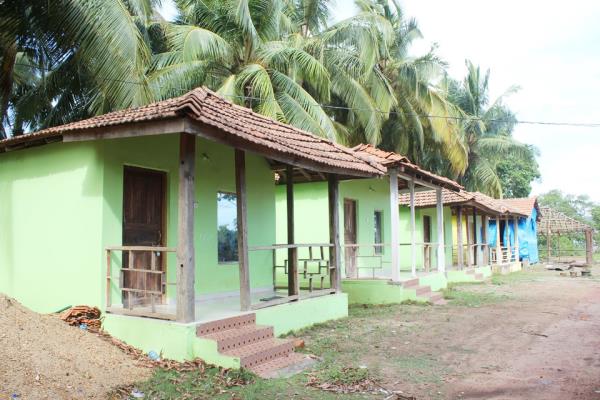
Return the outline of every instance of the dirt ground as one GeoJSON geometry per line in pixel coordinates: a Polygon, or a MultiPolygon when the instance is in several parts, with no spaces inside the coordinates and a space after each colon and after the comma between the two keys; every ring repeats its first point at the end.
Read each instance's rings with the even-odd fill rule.
{"type": "Polygon", "coordinates": [[[107,392],[114,386],[130,384],[150,377],[151,370],[139,365],[115,346],[105,341],[98,336],[67,325],[56,316],[35,314],[14,300],[0,295],[0,400],[9,399],[73,399],[104,398],[107,392]]]}
{"type": "MultiPolygon", "coordinates": [[[[309,351],[323,354],[326,363],[367,367],[387,391],[397,391],[423,399],[600,399],[600,278],[566,278],[557,272],[538,269],[531,272],[523,272],[494,278],[493,282],[482,285],[462,285],[449,291],[450,303],[442,307],[405,306],[354,308],[348,321],[303,333],[309,351]]],[[[600,277],[600,268],[595,268],[593,275],[600,277]]]]}

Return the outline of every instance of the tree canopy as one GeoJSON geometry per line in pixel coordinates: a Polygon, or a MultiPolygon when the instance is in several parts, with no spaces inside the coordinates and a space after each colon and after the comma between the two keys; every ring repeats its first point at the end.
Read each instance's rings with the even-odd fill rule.
{"type": "MultiPolygon", "coordinates": [[[[488,85],[491,74],[467,60],[464,80],[447,78],[446,64],[433,49],[423,54],[413,54],[413,42],[423,36],[416,20],[407,16],[397,0],[356,0],[358,12],[346,20],[331,24],[331,0],[174,0],[179,14],[175,21],[165,21],[157,11],[160,0],[55,0],[51,2],[32,0],[0,0],[0,139],[116,110],[177,96],[203,84],[230,100],[270,117],[346,145],[366,143],[404,154],[424,167],[462,182],[470,190],[478,190],[497,197],[528,194],[530,181],[539,177],[533,148],[511,138],[516,118],[501,97],[490,103],[488,85]]],[[[506,95],[517,90],[510,87],[506,95]]]]}

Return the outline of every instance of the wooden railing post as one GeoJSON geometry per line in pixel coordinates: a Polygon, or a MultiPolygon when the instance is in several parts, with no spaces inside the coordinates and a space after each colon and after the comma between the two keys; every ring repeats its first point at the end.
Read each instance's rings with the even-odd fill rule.
{"type": "Polygon", "coordinates": [[[473,255],[473,265],[475,266],[479,266],[478,246],[476,245],[479,243],[477,231],[478,231],[477,224],[477,209],[473,207],[473,212],[472,216],[473,220],[473,247],[471,251],[473,255]]]}
{"type": "MultiPolygon", "coordinates": [[[[294,177],[293,168],[291,165],[287,165],[286,170],[286,180],[287,214],[287,241],[289,245],[295,244],[294,210],[294,198],[293,181],[294,177]]],[[[297,295],[299,291],[298,280],[298,267],[297,248],[293,247],[288,247],[288,295],[290,296],[297,295]]]]}
{"type": "Polygon", "coordinates": [[[328,174],[328,181],[329,231],[331,248],[330,246],[330,283],[337,293],[341,292],[341,267],[340,262],[341,252],[339,226],[339,185],[337,176],[333,174],[328,174]]]}
{"type": "Polygon", "coordinates": [[[250,281],[249,271],[247,217],[247,197],[246,180],[245,151],[237,149],[235,151],[235,172],[237,204],[237,231],[238,253],[240,288],[240,305],[241,311],[246,311],[250,310],[251,304],[250,281]]]}
{"type": "Polygon", "coordinates": [[[585,231],[586,253],[586,264],[590,267],[593,263],[593,231],[589,229],[585,231]]]}
{"type": "Polygon", "coordinates": [[[483,265],[489,265],[490,263],[490,257],[488,245],[487,238],[489,227],[489,219],[487,215],[482,215],[482,234],[481,241],[483,245],[482,247],[483,251],[482,258],[483,256],[483,265]]]}
{"type": "Polygon", "coordinates": [[[194,236],[194,207],[195,175],[195,136],[181,132],[180,137],[179,175],[178,215],[177,280],[177,321],[182,322],[192,322],[195,318],[195,259],[194,236]]]}
{"type": "Polygon", "coordinates": [[[462,207],[457,205],[456,210],[457,218],[456,216],[457,224],[457,263],[458,269],[462,269],[464,267],[463,244],[463,233],[462,228],[463,218],[462,207]]]}

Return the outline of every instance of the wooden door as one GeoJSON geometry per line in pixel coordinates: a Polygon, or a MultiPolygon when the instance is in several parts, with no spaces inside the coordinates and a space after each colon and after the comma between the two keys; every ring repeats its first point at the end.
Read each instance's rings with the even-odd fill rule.
{"type": "MultiPolygon", "coordinates": [[[[344,235],[345,245],[356,244],[357,242],[357,209],[355,200],[348,199],[344,199],[344,235]]],[[[357,261],[356,257],[358,249],[355,247],[345,247],[345,269],[346,277],[352,278],[353,277],[357,277],[357,261]]]]}
{"type": "MultiPolygon", "coordinates": [[[[166,174],[162,172],[133,167],[124,167],[123,213],[123,229],[122,234],[124,246],[163,246],[165,238],[165,216],[166,174]]],[[[161,276],[156,274],[132,271],[123,271],[123,288],[138,290],[147,290],[164,293],[164,289],[161,284],[161,276]]],[[[123,264],[124,268],[147,270],[152,269],[152,252],[123,252],[123,264]]],[[[152,301],[151,296],[139,292],[123,291],[123,304],[127,307],[135,305],[146,305],[152,301]]],[[[155,252],[155,268],[164,272],[165,262],[162,258],[161,253],[155,252]]]]}
{"type": "Polygon", "coordinates": [[[431,266],[431,257],[432,253],[431,238],[431,216],[423,216],[423,233],[424,253],[424,267],[426,271],[429,271],[431,266]]]}

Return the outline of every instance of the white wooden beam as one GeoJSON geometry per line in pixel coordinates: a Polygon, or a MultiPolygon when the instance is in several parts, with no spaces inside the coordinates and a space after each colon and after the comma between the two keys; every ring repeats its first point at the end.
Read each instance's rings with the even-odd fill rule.
{"type": "Polygon", "coordinates": [[[411,244],[411,272],[413,277],[416,277],[416,221],[415,198],[415,183],[412,178],[408,183],[409,187],[410,197],[410,214],[411,244]]]}
{"type": "Polygon", "coordinates": [[[436,200],[437,222],[437,240],[438,244],[437,259],[437,264],[438,272],[445,272],[445,255],[444,232],[444,222],[443,209],[442,194],[442,190],[439,186],[436,190],[436,200]]]}
{"type": "Polygon", "coordinates": [[[390,215],[391,222],[390,224],[391,230],[391,266],[392,270],[391,273],[392,281],[398,282],[400,278],[399,257],[399,215],[398,172],[396,168],[391,168],[387,170],[389,175],[390,215]]]}

